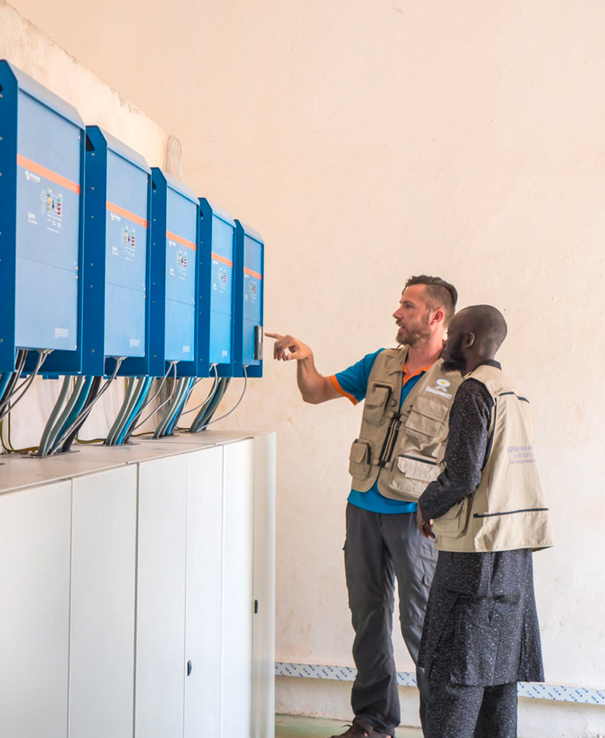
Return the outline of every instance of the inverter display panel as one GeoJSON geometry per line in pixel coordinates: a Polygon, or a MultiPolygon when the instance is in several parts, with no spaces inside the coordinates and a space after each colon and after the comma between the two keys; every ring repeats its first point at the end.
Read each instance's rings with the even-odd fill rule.
{"type": "Polygon", "coordinates": [[[0,159],[2,210],[0,217],[0,252],[3,266],[0,281],[3,307],[12,301],[13,307],[3,311],[3,321],[14,315],[14,321],[3,330],[4,356],[1,369],[7,370],[14,349],[49,349],[75,352],[79,343],[79,304],[80,300],[79,265],[80,261],[83,160],[83,124],[74,108],[7,62],[0,60],[0,159]]]}
{"type": "Polygon", "coordinates": [[[195,361],[195,318],[196,306],[195,295],[198,204],[169,185],[167,192],[166,215],[166,314],[165,361],[195,361]]]}
{"type": "Polygon", "coordinates": [[[146,306],[146,278],[148,239],[148,172],[109,148],[107,159],[106,242],[105,356],[116,357],[141,357],[145,356],[146,306]]]}
{"type": "Polygon", "coordinates": [[[235,222],[230,215],[206,199],[200,199],[200,256],[199,263],[201,272],[199,283],[199,357],[198,376],[208,376],[214,364],[219,376],[232,376],[233,358],[234,294],[235,222]]]}
{"type": "Polygon", "coordinates": [[[236,220],[237,227],[236,232],[237,306],[237,324],[235,346],[236,352],[235,361],[237,374],[241,375],[245,366],[249,376],[262,377],[263,298],[264,254],[264,243],[259,233],[236,220]]]}

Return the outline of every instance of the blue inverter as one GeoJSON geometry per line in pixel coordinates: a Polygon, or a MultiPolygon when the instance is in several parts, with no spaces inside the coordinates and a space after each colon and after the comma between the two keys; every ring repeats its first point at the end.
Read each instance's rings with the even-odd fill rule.
{"type": "Polygon", "coordinates": [[[236,301],[234,349],[234,376],[244,376],[244,366],[248,377],[262,377],[263,313],[264,240],[258,233],[236,219],[236,242],[235,279],[236,301]]]}
{"type": "Polygon", "coordinates": [[[84,352],[88,375],[112,374],[116,358],[125,357],[120,374],[147,374],[147,329],[148,315],[147,290],[149,239],[149,196],[151,171],[142,156],[96,126],[89,126],[86,131],[85,251],[84,352]],[[95,274],[91,275],[93,264],[96,268],[95,274]]]}
{"type": "MultiPolygon", "coordinates": [[[[197,269],[198,219],[199,201],[193,191],[158,168],[152,168],[152,250],[164,255],[164,314],[163,325],[158,324],[159,310],[155,322],[152,314],[151,331],[163,337],[163,367],[161,373],[154,372],[154,377],[164,374],[172,362],[177,362],[177,375],[182,376],[196,376],[197,320],[196,291],[197,285],[197,269]]],[[[160,299],[159,292],[154,292],[151,300],[160,299]]],[[[158,271],[156,275],[158,280],[162,277],[158,271]]]]}
{"type": "Polygon", "coordinates": [[[198,376],[205,377],[212,373],[211,368],[214,364],[218,376],[233,376],[233,349],[234,299],[235,295],[233,267],[236,223],[229,215],[206,199],[200,199],[200,257],[198,262],[200,270],[198,302],[199,306],[198,376]]]}
{"type": "Polygon", "coordinates": [[[0,61],[0,227],[0,371],[13,371],[17,349],[47,349],[68,353],[76,366],[81,361],[81,282],[79,272],[81,253],[84,125],[74,108],[6,61],[0,61]]]}

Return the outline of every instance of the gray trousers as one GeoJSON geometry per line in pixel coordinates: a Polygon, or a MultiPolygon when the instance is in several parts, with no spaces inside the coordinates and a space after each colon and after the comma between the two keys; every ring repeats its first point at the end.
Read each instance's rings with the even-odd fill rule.
{"type": "Polygon", "coordinates": [[[517,738],[517,682],[494,686],[471,686],[452,683],[446,676],[442,679],[431,672],[430,681],[431,692],[425,738],[517,738]]]}
{"type": "MultiPolygon", "coordinates": [[[[436,563],[436,553],[431,542],[421,536],[417,529],[415,513],[383,514],[369,512],[350,504],[347,507],[347,534],[345,546],[345,569],[354,634],[353,655],[358,672],[352,690],[351,704],[355,716],[362,716],[378,731],[392,733],[400,723],[400,708],[392,641],[395,578],[397,580],[400,604],[400,620],[402,635],[412,659],[416,664],[429,591],[436,563]]],[[[424,729],[429,692],[424,670],[417,668],[417,679],[420,692],[420,717],[424,729]]]]}

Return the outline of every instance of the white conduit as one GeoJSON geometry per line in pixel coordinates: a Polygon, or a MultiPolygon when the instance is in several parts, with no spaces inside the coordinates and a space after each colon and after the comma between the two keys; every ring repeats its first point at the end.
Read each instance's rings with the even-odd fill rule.
{"type": "MultiPolygon", "coordinates": [[[[579,703],[595,705],[605,705],[605,690],[593,689],[578,687],[558,686],[542,683],[518,683],[518,696],[524,698],[579,703]]],[[[357,671],[351,667],[342,667],[327,665],[315,665],[294,663],[276,662],[276,676],[284,676],[349,681],[353,681],[357,671]]],[[[415,674],[408,672],[397,672],[398,686],[416,687],[416,681],[415,674]]]]}

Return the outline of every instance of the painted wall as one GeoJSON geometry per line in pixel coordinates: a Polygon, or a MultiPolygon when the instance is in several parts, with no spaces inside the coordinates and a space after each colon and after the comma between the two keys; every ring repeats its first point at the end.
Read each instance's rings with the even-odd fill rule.
{"type": "MultiPolygon", "coordinates": [[[[536,578],[548,682],[596,687],[605,686],[605,627],[599,607],[605,593],[605,550],[600,539],[605,507],[602,360],[604,354],[605,110],[604,4],[593,0],[467,0],[461,3],[401,0],[230,0],[149,5],[142,1],[97,3],[68,0],[52,6],[36,0],[13,0],[17,8],[99,76],[146,111],[183,142],[184,181],[263,233],[267,241],[266,329],[295,334],[313,346],[320,371],[333,373],[395,338],[391,315],[406,277],[421,272],[444,276],[459,287],[460,306],[487,301],[505,311],[510,335],[500,355],[506,368],[534,404],[540,465],[553,510],[558,547],[535,556],[536,578]]],[[[321,407],[304,406],[297,395],[294,366],[267,363],[265,380],[252,382],[242,408],[228,420],[229,426],[278,430],[278,569],[277,656],[279,660],[349,665],[351,637],[342,567],[348,447],[357,430],[361,412],[342,399],[321,407]]],[[[605,732],[605,714],[550,706],[538,720],[525,722],[525,735],[594,735],[605,732]]],[[[280,706],[293,709],[304,702],[304,687],[282,686],[280,706]]],[[[407,671],[412,667],[398,640],[398,667],[407,671]]]]}

